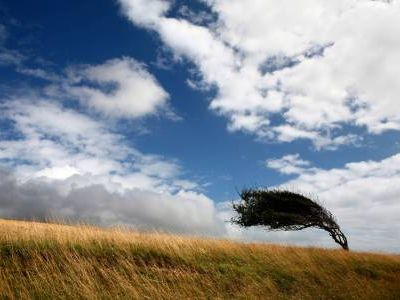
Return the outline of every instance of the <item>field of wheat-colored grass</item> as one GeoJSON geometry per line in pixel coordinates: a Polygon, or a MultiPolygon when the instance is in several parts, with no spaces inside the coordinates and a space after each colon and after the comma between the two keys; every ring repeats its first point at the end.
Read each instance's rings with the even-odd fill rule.
{"type": "Polygon", "coordinates": [[[400,256],[347,252],[340,250],[330,250],[257,244],[242,244],[229,241],[184,237],[155,233],[142,233],[119,229],[104,229],[87,226],[76,226],[0,220],[0,299],[120,299],[325,299],[400,299],[400,256]]]}

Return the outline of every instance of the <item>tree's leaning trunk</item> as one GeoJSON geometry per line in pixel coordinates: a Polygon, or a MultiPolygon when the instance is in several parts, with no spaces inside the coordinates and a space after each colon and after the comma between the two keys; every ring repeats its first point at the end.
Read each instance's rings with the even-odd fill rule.
{"type": "Polygon", "coordinates": [[[324,227],[323,229],[327,231],[336,243],[340,245],[344,250],[349,251],[349,249],[347,239],[346,237],[340,229],[339,227],[335,228],[324,227]]]}

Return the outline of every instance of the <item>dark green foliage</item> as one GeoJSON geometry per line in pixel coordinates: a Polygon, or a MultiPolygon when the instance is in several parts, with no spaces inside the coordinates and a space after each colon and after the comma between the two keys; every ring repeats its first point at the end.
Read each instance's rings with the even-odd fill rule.
{"type": "Polygon", "coordinates": [[[319,228],[328,232],[335,242],[342,246],[345,250],[349,250],[346,237],[341,231],[332,214],[318,203],[300,194],[284,190],[246,189],[244,189],[240,194],[242,201],[233,205],[233,209],[238,213],[237,217],[232,219],[232,222],[244,227],[257,226],[264,226],[269,230],[300,230],[311,227],[319,228]]]}

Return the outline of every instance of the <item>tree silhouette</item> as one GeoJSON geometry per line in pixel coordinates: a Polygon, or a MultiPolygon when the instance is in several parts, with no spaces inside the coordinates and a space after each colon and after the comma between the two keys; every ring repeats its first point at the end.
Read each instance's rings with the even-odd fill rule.
{"type": "Polygon", "coordinates": [[[313,227],[326,230],[336,243],[338,243],[344,250],[349,250],[346,236],[344,235],[331,212],[326,209],[316,202],[302,195],[285,190],[245,189],[240,192],[241,202],[233,204],[233,209],[237,212],[237,216],[230,220],[234,223],[244,227],[257,226],[264,226],[269,230],[276,231],[280,230],[289,231],[295,231],[313,227]]]}

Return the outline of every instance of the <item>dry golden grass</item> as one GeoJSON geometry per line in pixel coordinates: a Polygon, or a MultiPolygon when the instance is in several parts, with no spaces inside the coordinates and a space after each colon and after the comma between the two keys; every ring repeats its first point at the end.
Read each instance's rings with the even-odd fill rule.
{"type": "Polygon", "coordinates": [[[343,251],[255,244],[243,244],[220,240],[210,240],[153,233],[142,233],[119,229],[103,229],[87,226],[73,226],[0,220],[0,299],[120,299],[312,299],[400,299],[400,256],[347,252],[343,251]]]}

